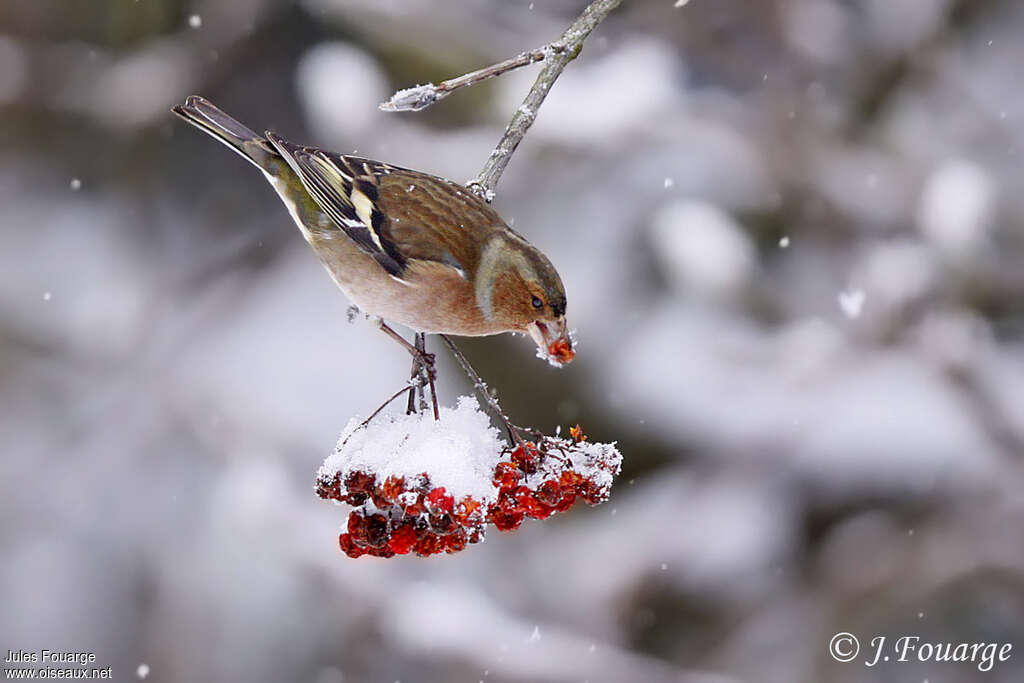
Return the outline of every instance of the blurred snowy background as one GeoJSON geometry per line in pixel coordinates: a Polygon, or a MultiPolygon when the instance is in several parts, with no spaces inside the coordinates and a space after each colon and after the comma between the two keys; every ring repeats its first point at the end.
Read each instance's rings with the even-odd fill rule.
{"type": "MultiPolygon", "coordinates": [[[[1016,0],[690,0],[629,0],[594,34],[560,80],[498,188],[497,209],[551,256],[563,275],[581,344],[577,362],[558,372],[537,361],[527,339],[478,339],[463,346],[518,420],[547,430],[579,421],[596,440],[619,440],[626,467],[608,503],[499,535],[452,557],[348,560],[335,546],[344,511],[313,496],[314,473],[350,416],[371,410],[407,376],[408,358],[363,322],[346,323],[344,301],[255,169],[168,113],[187,94],[200,93],[256,129],[465,180],[477,174],[538,67],[453,95],[422,114],[383,114],[375,106],[397,88],[453,76],[548,42],[586,5],[580,0],[194,0],[7,0],[0,5],[0,477],[0,648],[90,650],[123,681],[145,663],[152,681],[454,682],[685,681],[818,682],[1024,680],[1024,94],[1024,4],[1016,0]],[[827,655],[828,640],[838,631],[945,642],[1013,642],[1013,658],[988,672],[952,663],[838,664],[827,655]]],[[[440,370],[446,402],[469,387],[447,359],[440,370]]]]}

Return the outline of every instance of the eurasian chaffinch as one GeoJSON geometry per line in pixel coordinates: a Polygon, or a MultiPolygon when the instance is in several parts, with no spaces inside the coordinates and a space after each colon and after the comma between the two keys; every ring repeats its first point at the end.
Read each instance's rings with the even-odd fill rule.
{"type": "Polygon", "coordinates": [[[506,224],[488,204],[466,188],[448,180],[385,163],[294,144],[269,131],[261,137],[202,98],[194,95],[172,111],[232,148],[263,171],[305,237],[342,291],[365,313],[399,323],[420,332],[475,336],[514,332],[527,332],[539,346],[539,354],[557,366],[575,357],[565,321],[566,295],[559,275],[547,257],[506,224]]]}

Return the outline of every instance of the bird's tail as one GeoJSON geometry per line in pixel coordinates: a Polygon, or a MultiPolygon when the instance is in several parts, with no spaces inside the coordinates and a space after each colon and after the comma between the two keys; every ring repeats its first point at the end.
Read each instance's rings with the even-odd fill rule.
{"type": "Polygon", "coordinates": [[[172,111],[191,124],[206,132],[233,149],[261,169],[268,172],[274,172],[274,166],[271,161],[280,157],[267,140],[225,113],[208,101],[197,95],[187,97],[185,104],[173,107],[172,111]]]}

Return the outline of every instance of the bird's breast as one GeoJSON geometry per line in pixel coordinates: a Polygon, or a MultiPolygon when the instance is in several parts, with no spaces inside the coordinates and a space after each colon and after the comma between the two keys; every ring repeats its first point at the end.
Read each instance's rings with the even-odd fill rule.
{"type": "Polygon", "coordinates": [[[336,236],[311,235],[310,242],[333,279],[350,300],[364,312],[401,324],[421,332],[450,334],[462,336],[483,336],[507,331],[487,320],[478,306],[473,286],[451,266],[433,261],[410,260],[401,280],[390,276],[376,261],[362,251],[339,230],[336,236]]]}

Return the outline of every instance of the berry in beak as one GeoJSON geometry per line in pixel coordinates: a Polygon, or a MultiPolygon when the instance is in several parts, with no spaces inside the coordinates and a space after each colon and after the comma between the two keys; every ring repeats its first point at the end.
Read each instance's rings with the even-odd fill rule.
{"type": "Polygon", "coordinates": [[[538,346],[538,357],[548,361],[552,366],[559,367],[572,361],[575,355],[571,339],[563,316],[552,322],[534,321],[527,326],[527,331],[538,346]]]}

